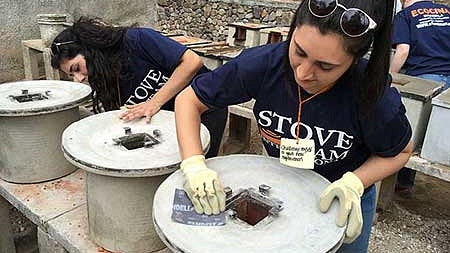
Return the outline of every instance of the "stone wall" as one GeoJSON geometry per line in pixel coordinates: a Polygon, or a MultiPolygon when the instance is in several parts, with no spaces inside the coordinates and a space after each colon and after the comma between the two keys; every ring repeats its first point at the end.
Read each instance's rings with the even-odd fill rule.
{"type": "Polygon", "coordinates": [[[450,6],[450,0],[436,0],[433,2],[444,4],[450,6]]]}
{"type": "Polygon", "coordinates": [[[0,83],[8,81],[19,80],[24,77],[21,44],[21,40],[36,39],[40,38],[39,28],[36,22],[36,15],[39,13],[61,13],[68,14],[76,19],[81,15],[87,15],[105,18],[111,22],[122,24],[129,24],[137,22],[142,25],[153,27],[156,23],[156,0],[97,0],[95,1],[83,0],[0,0],[0,9],[4,11],[0,17],[0,83]]]}
{"type": "MultiPolygon", "coordinates": [[[[217,41],[225,40],[227,35],[227,29],[226,25],[232,22],[240,21],[258,23],[282,25],[289,26],[291,17],[301,0],[258,0],[260,1],[249,0],[157,0],[157,6],[158,24],[161,30],[168,32],[185,32],[189,35],[217,41]]],[[[445,4],[450,5],[450,0],[437,0],[434,2],[439,2],[445,4]]]]}
{"type": "Polygon", "coordinates": [[[188,35],[219,41],[225,40],[227,35],[227,24],[239,21],[268,24],[273,24],[289,26],[291,18],[300,1],[288,0],[261,0],[257,1],[249,0],[177,0],[173,1],[167,0],[157,0],[158,8],[157,6],[158,24],[161,30],[171,32],[186,31],[188,35]]]}

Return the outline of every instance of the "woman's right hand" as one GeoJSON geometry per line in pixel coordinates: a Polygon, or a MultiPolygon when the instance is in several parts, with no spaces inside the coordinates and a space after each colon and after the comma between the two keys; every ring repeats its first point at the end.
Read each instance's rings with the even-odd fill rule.
{"type": "Polygon", "coordinates": [[[184,189],[191,201],[196,212],[200,214],[204,213],[208,215],[217,214],[225,210],[225,194],[218,178],[218,173],[206,167],[205,158],[203,155],[194,155],[182,161],[180,167],[185,176],[184,189]]]}
{"type": "Polygon", "coordinates": [[[129,121],[140,118],[145,117],[147,123],[151,121],[152,116],[159,112],[162,106],[155,102],[151,99],[144,102],[134,105],[125,105],[126,109],[128,110],[119,115],[120,120],[129,121]]]}

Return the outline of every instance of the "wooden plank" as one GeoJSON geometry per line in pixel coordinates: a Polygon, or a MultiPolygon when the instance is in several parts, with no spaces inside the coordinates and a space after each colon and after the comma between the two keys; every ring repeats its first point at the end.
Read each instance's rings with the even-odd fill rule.
{"type": "Polygon", "coordinates": [[[22,50],[23,56],[24,70],[25,80],[31,80],[38,79],[39,77],[39,71],[37,59],[37,54],[36,50],[30,48],[25,45],[24,46],[24,41],[22,41],[22,50]]]}
{"type": "MultiPolygon", "coordinates": [[[[90,253],[107,252],[93,242],[89,239],[87,209],[87,205],[83,205],[53,220],[49,221],[48,226],[48,234],[59,243],[70,253],[90,253]]],[[[171,253],[167,248],[157,252],[158,253],[171,253]]]]}
{"type": "Polygon", "coordinates": [[[442,164],[434,163],[420,157],[416,153],[416,155],[411,156],[409,160],[405,166],[406,167],[410,168],[425,174],[431,176],[441,179],[445,181],[450,182],[450,167],[442,164]]]}
{"type": "Polygon", "coordinates": [[[0,179],[0,194],[36,225],[40,227],[45,231],[47,222],[77,207],[86,203],[85,190],[85,173],[82,169],[62,178],[42,183],[32,184],[18,184],[10,183],[0,179]]]}
{"type": "Polygon", "coordinates": [[[51,65],[51,52],[50,48],[45,48],[43,51],[43,58],[45,71],[46,79],[49,80],[60,80],[59,70],[55,70],[51,65]]]}

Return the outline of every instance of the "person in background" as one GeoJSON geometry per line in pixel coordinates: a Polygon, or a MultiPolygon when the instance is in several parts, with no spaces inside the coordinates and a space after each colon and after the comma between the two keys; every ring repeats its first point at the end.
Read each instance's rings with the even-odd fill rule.
{"type": "MultiPolygon", "coordinates": [[[[393,37],[392,44],[396,51],[392,61],[390,71],[396,73],[401,71],[405,74],[443,83],[445,84],[445,89],[450,88],[450,7],[424,0],[404,0],[404,9],[395,16],[393,37]]],[[[398,172],[396,191],[405,197],[412,197],[416,171],[407,168],[403,168],[398,172]]]]}
{"type": "Polygon", "coordinates": [[[389,68],[394,0],[303,0],[293,17],[287,41],[244,50],[238,57],[213,71],[197,76],[190,85],[177,96],[175,108],[178,140],[183,161],[180,167],[185,177],[184,188],[198,213],[216,214],[224,210],[225,198],[218,174],[207,167],[200,145],[200,113],[213,108],[221,108],[255,99],[253,110],[266,151],[271,156],[280,158],[280,148],[302,146],[315,148],[314,159],[303,165],[297,165],[299,169],[309,167],[332,182],[321,195],[317,203],[322,212],[326,212],[334,198],[338,198],[340,209],[336,222],[338,226],[347,226],[343,245],[338,252],[366,252],[375,208],[375,190],[374,183],[398,171],[408,160],[412,152],[411,131],[399,93],[390,86],[391,78],[388,72],[389,68]],[[373,50],[368,62],[362,58],[373,42],[373,50]]]}
{"type": "MultiPolygon", "coordinates": [[[[121,119],[127,121],[146,117],[147,122],[161,109],[173,111],[175,96],[198,74],[208,72],[199,56],[179,43],[149,28],[127,27],[115,27],[98,18],[81,17],[73,26],[61,32],[54,40],[51,46],[52,57],[51,62],[53,68],[61,70],[70,76],[76,81],[89,84],[93,90],[93,99],[94,111],[99,113],[102,109],[100,103],[106,111],[119,109],[124,104],[128,109],[120,115],[121,119]]],[[[227,108],[215,110],[210,110],[202,114],[202,121],[211,133],[211,142],[208,157],[217,156],[227,117],[227,108]]]]}
{"type": "Polygon", "coordinates": [[[447,89],[450,85],[450,7],[445,5],[439,4],[426,0],[404,0],[404,9],[395,16],[392,44],[396,50],[391,65],[390,71],[396,73],[403,69],[405,74],[435,81],[444,83],[447,89]]]}

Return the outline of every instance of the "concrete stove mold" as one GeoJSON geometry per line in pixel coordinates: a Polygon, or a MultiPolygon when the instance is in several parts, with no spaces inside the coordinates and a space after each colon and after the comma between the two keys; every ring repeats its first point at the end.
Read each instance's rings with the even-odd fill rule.
{"type": "MultiPolygon", "coordinates": [[[[88,117],[72,124],[63,132],[62,145],[65,156],[73,164],[87,171],[87,195],[90,238],[101,247],[114,252],[151,252],[164,248],[164,244],[160,240],[153,228],[152,217],[153,196],[157,188],[167,175],[178,169],[181,158],[179,154],[175,128],[174,112],[162,111],[153,116],[149,125],[143,120],[124,122],[119,119],[120,111],[111,111],[88,117]]],[[[204,152],[208,151],[210,140],[209,131],[202,124],[201,129],[201,138],[204,152]]]]}
{"type": "Polygon", "coordinates": [[[79,111],[78,106],[90,97],[91,90],[89,86],[71,82],[48,80],[40,81],[27,81],[0,84],[0,143],[0,177],[7,181],[17,183],[34,183],[46,181],[64,176],[76,170],[74,166],[67,162],[61,151],[61,135],[66,127],[79,119],[79,111]]]}
{"type": "Polygon", "coordinates": [[[182,189],[184,180],[182,173],[178,171],[169,176],[158,188],[153,205],[153,220],[159,236],[171,251],[195,253],[210,252],[220,253],[231,252],[261,253],[270,252],[284,253],[315,252],[336,252],[342,243],[345,227],[336,227],[335,220],[338,210],[337,200],[326,214],[319,211],[319,196],[329,183],[326,179],[312,171],[293,168],[281,165],[278,159],[254,155],[231,155],[207,159],[207,166],[218,172],[227,195],[227,220],[225,226],[192,226],[174,222],[171,218],[173,198],[175,189],[182,189]]]}

